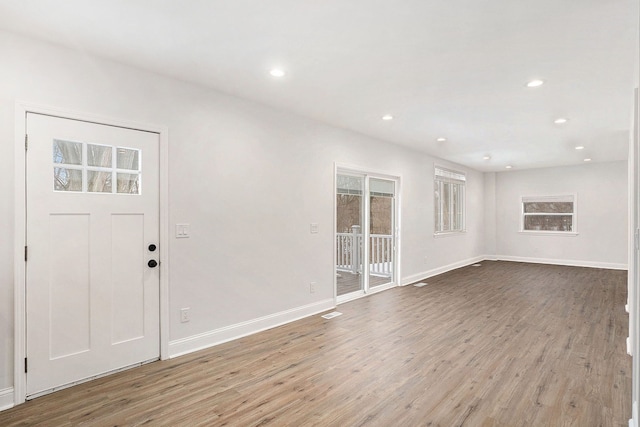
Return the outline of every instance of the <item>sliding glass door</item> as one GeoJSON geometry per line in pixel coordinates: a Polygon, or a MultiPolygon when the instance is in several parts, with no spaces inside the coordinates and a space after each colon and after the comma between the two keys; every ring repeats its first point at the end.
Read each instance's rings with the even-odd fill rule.
{"type": "Polygon", "coordinates": [[[336,242],[337,248],[336,268],[337,296],[364,291],[363,261],[364,257],[363,233],[364,213],[364,192],[365,176],[338,174],[336,180],[337,184],[336,193],[336,242]]]}
{"type": "Polygon", "coordinates": [[[381,290],[395,285],[396,259],[396,190],[397,184],[396,180],[370,176],[365,173],[338,170],[336,177],[336,292],[339,302],[357,297],[374,290],[381,290]]]}
{"type": "Polygon", "coordinates": [[[385,285],[393,282],[395,235],[394,237],[395,181],[374,178],[369,178],[369,256],[369,271],[369,288],[385,285]]]}

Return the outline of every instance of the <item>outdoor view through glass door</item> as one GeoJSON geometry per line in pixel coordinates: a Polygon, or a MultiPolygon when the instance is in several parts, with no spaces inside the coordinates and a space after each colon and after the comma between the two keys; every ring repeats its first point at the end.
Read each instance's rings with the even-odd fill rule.
{"type": "Polygon", "coordinates": [[[395,204],[394,193],[395,181],[373,178],[369,178],[369,185],[369,270],[369,288],[387,284],[393,281],[394,265],[394,214],[395,204]]]}
{"type": "Polygon", "coordinates": [[[336,279],[338,296],[363,294],[373,288],[381,289],[385,285],[393,285],[395,269],[395,181],[344,172],[337,175],[336,183],[336,279]]]}

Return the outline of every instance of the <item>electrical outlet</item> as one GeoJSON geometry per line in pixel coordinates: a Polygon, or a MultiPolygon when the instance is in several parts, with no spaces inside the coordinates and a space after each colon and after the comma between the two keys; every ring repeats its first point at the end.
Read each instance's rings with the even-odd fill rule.
{"type": "Polygon", "coordinates": [[[309,289],[310,293],[315,293],[316,287],[316,282],[310,282],[310,284],[309,289]]]}
{"type": "Polygon", "coordinates": [[[180,310],[181,318],[181,322],[184,323],[189,322],[190,320],[190,309],[188,306],[187,308],[183,308],[180,310]]]}

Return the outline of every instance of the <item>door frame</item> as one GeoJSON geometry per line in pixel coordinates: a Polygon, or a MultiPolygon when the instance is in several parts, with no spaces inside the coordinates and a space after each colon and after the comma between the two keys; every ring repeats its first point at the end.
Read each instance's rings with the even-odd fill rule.
{"type": "Polygon", "coordinates": [[[26,375],[25,371],[26,343],[26,264],[24,255],[26,243],[26,161],[25,138],[27,113],[32,113],[53,116],[61,118],[82,121],[155,133],[159,134],[159,230],[160,260],[159,308],[160,344],[159,353],[161,361],[169,358],[169,286],[168,263],[169,244],[168,175],[168,128],[165,126],[136,122],[71,110],[18,101],[15,106],[14,136],[15,140],[14,167],[14,295],[14,406],[26,401],[26,375]]]}
{"type": "MultiPolygon", "coordinates": [[[[402,175],[387,171],[382,171],[355,165],[334,162],[333,189],[333,273],[334,304],[336,305],[379,292],[395,287],[401,286],[401,270],[400,266],[401,262],[401,195],[402,175]],[[391,285],[383,285],[373,289],[369,288],[365,293],[364,289],[348,298],[339,298],[337,294],[337,280],[336,276],[337,248],[336,236],[337,224],[337,175],[340,173],[349,173],[366,176],[364,178],[376,178],[390,180],[396,182],[394,210],[393,214],[395,221],[395,240],[394,267],[391,285]]],[[[369,204],[365,197],[363,209],[365,224],[368,224],[370,219],[369,204]]],[[[368,179],[365,179],[364,190],[367,195],[369,190],[368,179]]],[[[369,233],[363,227],[363,236],[368,237],[369,233]]],[[[363,255],[363,259],[368,259],[368,249],[363,255]]]]}

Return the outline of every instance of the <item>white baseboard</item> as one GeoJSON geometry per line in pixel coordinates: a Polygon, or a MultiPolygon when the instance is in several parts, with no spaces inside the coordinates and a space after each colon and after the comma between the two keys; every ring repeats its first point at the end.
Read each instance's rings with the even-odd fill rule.
{"type": "Polygon", "coordinates": [[[501,255],[494,257],[498,260],[507,261],[544,264],[571,266],[608,269],[621,270],[628,270],[628,264],[618,263],[611,263],[592,261],[572,260],[552,259],[542,258],[524,257],[501,255]]]}
{"type": "Polygon", "coordinates": [[[14,389],[12,388],[7,388],[5,389],[1,389],[0,392],[0,411],[8,409],[13,407],[14,405],[14,389]]]}
{"type": "Polygon", "coordinates": [[[482,261],[489,257],[483,256],[479,256],[477,257],[471,258],[440,267],[430,270],[409,276],[402,278],[401,282],[401,286],[403,286],[422,280],[441,274],[482,261]]]}
{"type": "Polygon", "coordinates": [[[335,308],[335,303],[334,299],[327,299],[319,302],[296,308],[214,330],[169,342],[169,357],[171,358],[183,355],[207,348],[282,325],[335,308]]]}

